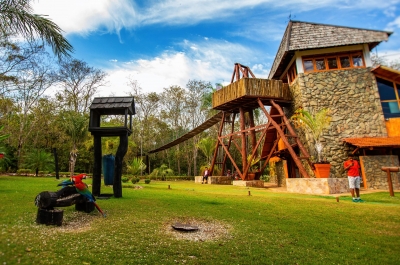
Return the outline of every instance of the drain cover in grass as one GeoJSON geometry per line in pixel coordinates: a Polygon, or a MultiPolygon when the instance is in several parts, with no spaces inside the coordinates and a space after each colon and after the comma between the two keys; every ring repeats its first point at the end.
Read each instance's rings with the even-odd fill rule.
{"type": "Polygon", "coordinates": [[[196,226],[195,226],[188,224],[175,223],[171,226],[176,230],[183,231],[197,231],[199,228],[196,226]]]}

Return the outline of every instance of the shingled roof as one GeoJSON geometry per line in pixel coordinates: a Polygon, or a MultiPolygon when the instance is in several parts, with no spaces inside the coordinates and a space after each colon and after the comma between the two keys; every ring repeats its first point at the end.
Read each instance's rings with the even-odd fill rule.
{"type": "Polygon", "coordinates": [[[333,47],[362,44],[369,44],[370,51],[382,41],[387,41],[392,32],[348,27],[297,21],[290,21],[284,34],[273,64],[269,75],[269,79],[277,79],[281,76],[287,65],[294,55],[295,51],[333,47]]]}
{"type": "Polygon", "coordinates": [[[135,109],[134,98],[132,97],[96,97],[98,98],[94,98],[90,107],[90,111],[95,111],[102,115],[124,115],[126,109],[128,112],[128,114],[133,115],[135,114],[135,109]]]}

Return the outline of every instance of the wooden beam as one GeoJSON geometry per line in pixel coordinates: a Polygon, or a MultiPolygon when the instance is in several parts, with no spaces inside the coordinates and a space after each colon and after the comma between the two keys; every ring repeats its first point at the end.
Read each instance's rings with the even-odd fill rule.
{"type": "MultiPolygon", "coordinates": [[[[285,136],[285,134],[282,130],[280,126],[271,118],[260,99],[258,99],[258,102],[260,107],[264,113],[268,118],[269,119],[271,119],[272,124],[276,129],[287,148],[293,159],[299,169],[299,171],[303,176],[305,178],[309,178],[309,176],[307,172],[299,159],[285,136]]],[[[277,109],[281,111],[280,106],[275,104],[277,109]]],[[[271,99],[271,103],[274,103],[271,99]]]]}

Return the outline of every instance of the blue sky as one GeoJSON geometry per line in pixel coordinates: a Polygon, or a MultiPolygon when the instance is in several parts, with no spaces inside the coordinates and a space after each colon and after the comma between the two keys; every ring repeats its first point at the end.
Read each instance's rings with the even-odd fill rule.
{"type": "Polygon", "coordinates": [[[235,62],[249,66],[257,78],[267,78],[276,53],[290,16],[294,20],[362,28],[393,31],[389,41],[381,44],[377,47],[378,54],[388,60],[400,60],[400,0],[357,0],[318,0],[314,1],[302,0],[151,0],[144,1],[124,0],[39,0],[33,2],[34,13],[46,15],[63,29],[66,37],[74,47],[73,57],[85,61],[91,66],[101,69],[108,74],[108,86],[101,89],[98,96],[125,96],[129,90],[127,83],[129,78],[136,80],[145,92],[161,92],[165,86],[178,85],[184,87],[190,79],[209,81],[213,84],[218,83],[229,84],[235,62]]]}

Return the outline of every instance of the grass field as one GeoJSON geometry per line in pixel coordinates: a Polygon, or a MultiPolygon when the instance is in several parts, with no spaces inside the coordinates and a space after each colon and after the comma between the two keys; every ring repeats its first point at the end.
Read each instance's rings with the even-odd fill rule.
{"type": "MultiPolygon", "coordinates": [[[[272,192],[267,189],[197,184],[190,181],[138,183],[142,188],[137,189],[130,187],[123,188],[123,197],[97,201],[101,208],[107,212],[108,217],[104,218],[96,211],[89,214],[77,212],[73,206],[64,208],[64,224],[60,227],[35,224],[37,209],[34,203],[35,196],[42,191],[55,191],[59,189],[57,180],[50,178],[0,176],[0,264],[279,264],[400,264],[400,194],[390,198],[388,191],[363,195],[364,203],[353,203],[349,197],[341,197],[338,203],[334,197],[272,192]],[[177,222],[186,223],[199,226],[199,232],[185,233],[172,230],[171,225],[177,222]]],[[[112,193],[112,188],[102,186],[102,193],[112,193]]]]}

